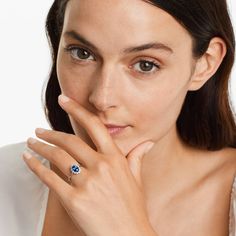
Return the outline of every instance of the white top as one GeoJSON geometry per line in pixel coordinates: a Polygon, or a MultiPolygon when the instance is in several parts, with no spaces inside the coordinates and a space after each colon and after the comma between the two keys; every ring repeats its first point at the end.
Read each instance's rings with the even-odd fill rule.
{"type": "MultiPolygon", "coordinates": [[[[30,151],[35,156],[46,166],[49,168],[49,161],[41,157],[37,154],[27,148],[26,142],[22,142],[5,146],[0,149],[0,185],[1,189],[0,196],[0,235],[9,236],[41,236],[42,229],[45,215],[48,197],[48,187],[40,181],[32,171],[31,172],[22,158],[22,154],[24,150],[30,151]]],[[[229,215],[229,236],[236,236],[236,177],[235,177],[232,188],[231,199],[231,205],[229,215]]]]}
{"type": "Polygon", "coordinates": [[[49,189],[29,168],[22,158],[22,153],[26,150],[30,152],[40,160],[45,166],[49,167],[49,161],[41,157],[31,150],[27,148],[26,142],[9,145],[0,148],[0,185],[1,189],[0,196],[0,236],[41,236],[42,229],[45,215],[49,189]]]}

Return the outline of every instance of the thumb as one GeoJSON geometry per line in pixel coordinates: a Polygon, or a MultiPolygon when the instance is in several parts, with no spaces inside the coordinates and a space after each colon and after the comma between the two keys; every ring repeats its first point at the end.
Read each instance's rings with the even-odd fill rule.
{"type": "Polygon", "coordinates": [[[131,150],[127,156],[127,159],[129,167],[139,186],[142,187],[141,173],[142,161],[143,158],[146,153],[150,151],[154,144],[153,142],[146,142],[136,146],[135,148],[131,150]]]}

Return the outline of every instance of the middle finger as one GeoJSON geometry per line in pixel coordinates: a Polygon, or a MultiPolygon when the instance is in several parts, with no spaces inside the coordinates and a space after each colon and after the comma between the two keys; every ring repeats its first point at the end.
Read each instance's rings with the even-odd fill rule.
{"type": "Polygon", "coordinates": [[[45,140],[47,142],[55,145],[66,151],[68,154],[84,166],[88,168],[93,167],[96,162],[97,157],[96,152],[79,137],[75,136],[75,135],[53,130],[47,130],[40,128],[39,128],[35,130],[36,135],[41,139],[45,140]]]}
{"type": "MultiPolygon", "coordinates": [[[[27,140],[27,144],[29,148],[40,155],[45,158],[51,163],[55,165],[64,175],[68,177],[71,174],[70,169],[73,164],[77,164],[78,166],[78,162],[73,159],[70,155],[61,149],[57,147],[52,146],[32,138],[30,138],[27,140]]],[[[85,167],[84,169],[83,167],[83,172],[86,171],[85,167]]]]}

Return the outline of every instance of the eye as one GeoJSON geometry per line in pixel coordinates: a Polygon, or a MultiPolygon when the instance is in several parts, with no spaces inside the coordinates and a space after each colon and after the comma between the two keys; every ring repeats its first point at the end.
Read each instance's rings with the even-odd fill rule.
{"type": "Polygon", "coordinates": [[[138,73],[146,74],[150,74],[155,73],[158,69],[159,71],[160,67],[155,61],[141,60],[140,61],[135,64],[134,64],[133,68],[138,71],[138,73]]]}
{"type": "Polygon", "coordinates": [[[88,50],[78,47],[72,46],[70,47],[65,48],[65,51],[70,54],[73,59],[76,60],[80,61],[95,60],[94,58],[88,50]]]}

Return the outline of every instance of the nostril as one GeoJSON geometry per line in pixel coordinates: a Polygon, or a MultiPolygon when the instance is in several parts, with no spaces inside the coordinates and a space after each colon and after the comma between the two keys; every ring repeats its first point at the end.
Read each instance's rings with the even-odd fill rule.
{"type": "Polygon", "coordinates": [[[93,96],[94,97],[90,97],[89,100],[90,104],[95,107],[98,111],[103,111],[107,110],[109,106],[109,102],[108,99],[105,99],[101,97],[97,97],[93,96]]]}

